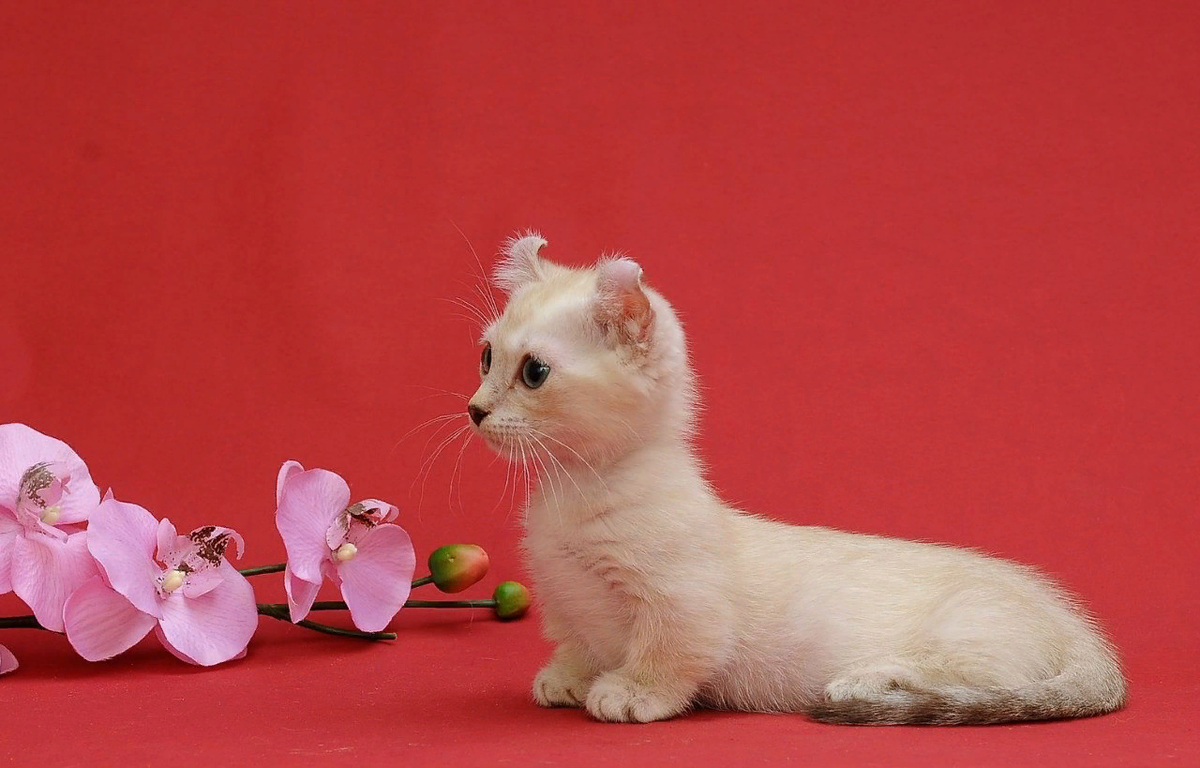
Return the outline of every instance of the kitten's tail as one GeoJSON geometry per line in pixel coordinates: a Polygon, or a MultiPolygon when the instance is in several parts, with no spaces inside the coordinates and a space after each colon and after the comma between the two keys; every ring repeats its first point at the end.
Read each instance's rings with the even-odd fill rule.
{"type": "Polygon", "coordinates": [[[814,719],[826,723],[869,725],[951,725],[990,724],[1018,721],[1062,719],[1095,716],[1120,709],[1126,702],[1126,682],[1114,654],[1107,648],[1102,648],[1100,657],[1090,654],[1085,663],[1068,664],[1063,672],[1054,677],[1015,689],[948,686],[926,690],[901,690],[885,692],[878,698],[823,701],[807,713],[814,719]]]}

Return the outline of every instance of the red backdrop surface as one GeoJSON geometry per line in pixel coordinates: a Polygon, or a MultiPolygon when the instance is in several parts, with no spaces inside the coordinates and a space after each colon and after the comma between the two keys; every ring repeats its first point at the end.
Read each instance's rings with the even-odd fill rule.
{"type": "MultiPolygon", "coordinates": [[[[282,559],[272,520],[275,470],[288,457],[344,473],[357,496],[394,500],[422,558],[439,543],[474,540],[492,552],[493,572],[471,595],[519,574],[519,501],[503,495],[505,471],[478,445],[449,447],[419,480],[431,429],[400,439],[427,418],[456,410],[476,384],[476,332],[450,298],[471,296],[475,263],[456,225],[489,263],[500,241],[519,227],[541,228],[556,259],[581,264],[617,248],[632,255],[685,319],[706,402],[700,448],[723,495],[747,508],[788,520],[969,545],[1043,567],[1091,605],[1123,651],[1133,686],[1128,710],[1096,720],[977,729],[859,729],[817,725],[800,717],[709,713],[641,727],[593,724],[580,711],[537,709],[527,690],[547,651],[532,620],[503,626],[483,616],[401,613],[398,642],[370,646],[264,621],[247,659],[208,671],[184,666],[149,641],[115,662],[91,665],[74,657],[64,639],[27,630],[2,634],[23,667],[0,681],[0,761],[60,764],[409,764],[621,764],[1140,765],[1196,763],[1198,492],[1200,488],[1200,149],[1200,7],[1193,3],[756,3],[132,3],[7,3],[0,11],[0,139],[0,421],[21,421],[66,440],[87,460],[98,483],[186,527],[222,522],[245,534],[248,565],[282,559]]],[[[277,580],[263,578],[263,598],[281,597],[277,580]]],[[[24,611],[11,595],[0,599],[0,614],[24,611]]]]}

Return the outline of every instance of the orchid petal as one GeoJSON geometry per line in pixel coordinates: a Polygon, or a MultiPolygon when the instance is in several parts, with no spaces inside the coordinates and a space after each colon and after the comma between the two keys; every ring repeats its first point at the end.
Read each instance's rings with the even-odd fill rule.
{"type": "Polygon", "coordinates": [[[62,542],[40,536],[23,536],[17,538],[12,551],[11,577],[14,591],[32,610],[38,621],[44,628],[57,632],[63,632],[63,607],[70,595],[85,582],[99,573],[97,565],[87,546],[88,532],[74,535],[62,542]]]}
{"type": "Polygon", "coordinates": [[[277,476],[276,499],[277,506],[282,498],[283,488],[286,482],[292,475],[305,471],[303,466],[298,462],[294,460],[289,460],[284,462],[277,476]]]}
{"type": "Polygon", "coordinates": [[[59,508],[58,523],[74,523],[86,520],[100,502],[99,490],[92,481],[86,464],[66,443],[38,432],[21,423],[0,424],[0,504],[15,511],[21,477],[31,466],[46,462],[54,463],[70,478],[69,489],[56,504],[59,508]]]}
{"type": "Polygon", "coordinates": [[[162,571],[153,558],[159,533],[163,526],[145,509],[137,505],[113,500],[103,501],[92,515],[88,532],[88,547],[104,572],[109,584],[132,603],[139,610],[158,618],[162,617],[156,583],[162,571]]]}
{"type": "Polygon", "coordinates": [[[155,618],[137,609],[123,596],[105,584],[101,576],[95,576],[78,588],[66,602],[63,613],[67,638],[78,654],[88,661],[98,661],[111,658],[127,650],[141,640],[156,624],[155,618]]]}
{"type": "Polygon", "coordinates": [[[321,586],[319,582],[314,583],[297,578],[287,566],[284,576],[284,584],[288,602],[290,619],[295,623],[304,619],[308,614],[321,586]]]}
{"type": "Polygon", "coordinates": [[[165,636],[161,624],[156,624],[154,628],[154,632],[161,645],[173,656],[189,664],[199,666],[195,660],[173,647],[165,636]]]}
{"type": "Polygon", "coordinates": [[[8,510],[0,508],[0,595],[9,592],[12,588],[10,575],[11,569],[11,554],[13,545],[16,539],[21,535],[22,527],[8,510]]]}
{"type": "Polygon", "coordinates": [[[184,594],[175,593],[162,603],[163,615],[159,625],[162,631],[160,637],[169,649],[201,666],[210,666],[230,660],[245,650],[257,626],[257,610],[253,590],[247,579],[226,562],[221,565],[223,580],[219,586],[198,598],[187,598],[184,594]]]}
{"type": "Polygon", "coordinates": [[[327,559],[322,563],[321,570],[324,579],[328,580],[340,589],[342,581],[337,568],[333,559],[327,559]]]}
{"type": "Polygon", "coordinates": [[[355,625],[361,630],[371,632],[382,631],[401,608],[409,595],[411,578],[415,569],[416,559],[409,536],[401,527],[390,524],[376,526],[363,537],[353,558],[338,565],[338,573],[342,580],[341,591],[355,625]]]}
{"type": "Polygon", "coordinates": [[[178,538],[177,530],[169,518],[164,518],[157,522],[156,537],[155,558],[159,563],[167,564],[163,558],[163,554],[173,549],[178,538]]]}
{"type": "MultiPolygon", "coordinates": [[[[163,633],[161,626],[155,626],[155,634],[162,646],[173,656],[187,663],[199,666],[198,662],[172,646],[163,633]]],[[[243,659],[247,654],[247,648],[243,650],[230,659],[230,661],[243,659]]]]}
{"type": "Polygon", "coordinates": [[[276,524],[286,547],[288,563],[297,577],[310,582],[321,582],[321,563],[329,558],[330,550],[325,541],[326,531],[335,518],[346,508],[350,497],[349,487],[341,477],[326,470],[317,469],[294,473],[284,482],[276,517],[276,524]]]}
{"type": "Polygon", "coordinates": [[[0,675],[13,671],[18,668],[19,664],[15,656],[5,647],[0,644],[0,675]]]}

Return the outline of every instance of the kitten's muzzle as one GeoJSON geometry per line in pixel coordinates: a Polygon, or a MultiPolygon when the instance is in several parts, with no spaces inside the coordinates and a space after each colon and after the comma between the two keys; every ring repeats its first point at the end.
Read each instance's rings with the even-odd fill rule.
{"type": "Polygon", "coordinates": [[[469,404],[467,410],[472,421],[477,426],[488,416],[490,412],[473,404],[469,404]]]}

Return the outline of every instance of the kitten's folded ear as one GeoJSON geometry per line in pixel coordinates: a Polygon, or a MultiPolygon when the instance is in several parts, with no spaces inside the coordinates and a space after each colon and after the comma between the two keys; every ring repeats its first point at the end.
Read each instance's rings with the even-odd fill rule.
{"type": "Polygon", "coordinates": [[[494,271],[495,282],[504,291],[511,294],[528,284],[539,280],[543,277],[539,250],[549,244],[538,232],[528,231],[520,236],[508,239],[502,249],[502,259],[497,265],[494,271]]]}
{"type": "Polygon", "coordinates": [[[642,269],[637,263],[627,258],[616,258],[602,261],[597,266],[597,294],[594,304],[594,317],[602,329],[619,343],[632,346],[641,351],[647,348],[654,317],[654,313],[648,297],[641,284],[642,269]]]}

